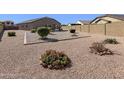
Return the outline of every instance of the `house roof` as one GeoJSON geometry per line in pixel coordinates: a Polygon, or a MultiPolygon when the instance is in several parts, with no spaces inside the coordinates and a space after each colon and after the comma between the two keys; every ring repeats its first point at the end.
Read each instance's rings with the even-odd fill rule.
{"type": "Polygon", "coordinates": [[[13,22],[14,24],[14,21],[10,20],[6,20],[4,21],[0,21],[0,23],[9,22],[13,22]]]}
{"type": "Polygon", "coordinates": [[[107,14],[102,16],[96,17],[93,21],[92,19],[91,23],[95,20],[99,18],[105,17],[109,17],[117,19],[124,21],[124,15],[116,14],[107,14]]]}
{"type": "Polygon", "coordinates": [[[54,19],[49,17],[41,17],[43,18],[38,18],[25,21],[17,24],[17,25],[20,24],[25,24],[35,22],[39,20],[47,19],[55,21],[59,23],[60,25],[61,23],[54,19]]]}
{"type": "Polygon", "coordinates": [[[89,20],[79,20],[81,23],[86,24],[90,24],[91,21],[89,20]]]}

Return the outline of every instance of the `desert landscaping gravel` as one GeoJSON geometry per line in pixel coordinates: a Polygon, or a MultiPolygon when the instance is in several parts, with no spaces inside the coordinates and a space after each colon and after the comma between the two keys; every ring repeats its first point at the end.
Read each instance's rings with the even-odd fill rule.
{"type": "Polygon", "coordinates": [[[34,33],[32,33],[28,31],[27,33],[26,31],[26,38],[27,44],[36,43],[40,43],[53,42],[62,41],[76,39],[80,38],[91,37],[89,35],[80,33],[79,32],[74,34],[69,32],[70,31],[64,31],[56,32],[52,32],[48,35],[46,40],[42,40],[40,36],[38,34],[34,33]]]}
{"type": "Polygon", "coordinates": [[[124,78],[124,38],[122,37],[116,39],[121,43],[116,45],[111,45],[107,44],[106,47],[114,51],[116,53],[113,55],[109,55],[101,56],[89,53],[89,48],[93,42],[100,41],[104,40],[107,36],[84,33],[83,32],[84,38],[75,39],[62,41],[55,42],[37,43],[39,44],[24,45],[24,35],[25,31],[17,30],[19,31],[15,31],[17,36],[15,37],[8,37],[7,34],[8,30],[7,32],[6,30],[0,43],[0,78],[5,78],[30,79],[102,79],[109,78],[107,79],[118,78],[124,78]],[[44,53],[44,52],[49,49],[53,49],[55,50],[62,51],[69,56],[72,61],[72,66],[63,70],[51,70],[43,68],[40,64],[39,59],[40,55],[44,53]],[[91,36],[89,37],[85,37],[86,36],[91,36]]]}

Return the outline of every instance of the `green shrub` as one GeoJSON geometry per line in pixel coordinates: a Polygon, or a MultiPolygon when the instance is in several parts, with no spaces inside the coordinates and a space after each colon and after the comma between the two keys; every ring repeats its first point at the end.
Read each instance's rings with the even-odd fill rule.
{"type": "Polygon", "coordinates": [[[40,59],[41,61],[41,65],[46,68],[53,69],[62,69],[70,65],[71,61],[68,57],[67,55],[62,52],[58,52],[54,50],[47,50],[43,55],[42,54],[40,59]]]}
{"type": "Polygon", "coordinates": [[[48,35],[50,31],[50,29],[46,27],[39,27],[37,30],[37,32],[39,35],[40,36],[43,38],[46,38],[47,34],[48,35]]]}
{"type": "Polygon", "coordinates": [[[33,29],[32,28],[31,33],[36,33],[37,31],[37,29],[33,29]]]}
{"type": "Polygon", "coordinates": [[[116,39],[108,38],[110,39],[105,39],[103,42],[103,43],[108,44],[118,44],[119,43],[116,39]]]}
{"type": "Polygon", "coordinates": [[[90,52],[93,53],[103,56],[101,55],[112,55],[113,53],[110,49],[106,48],[103,43],[94,42],[90,48],[90,52]]]}
{"type": "Polygon", "coordinates": [[[16,33],[14,32],[8,32],[8,35],[9,37],[16,36],[16,33]]]}

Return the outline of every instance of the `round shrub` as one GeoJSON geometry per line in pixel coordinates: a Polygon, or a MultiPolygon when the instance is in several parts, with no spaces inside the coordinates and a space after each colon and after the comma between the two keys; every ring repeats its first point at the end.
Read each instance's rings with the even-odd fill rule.
{"type": "Polygon", "coordinates": [[[46,27],[39,27],[37,30],[38,35],[42,37],[42,38],[46,38],[47,34],[48,35],[50,31],[50,29],[46,27]]]}
{"type": "Polygon", "coordinates": [[[31,32],[32,33],[36,33],[38,31],[36,29],[32,29],[31,32]]]}
{"type": "Polygon", "coordinates": [[[16,36],[16,32],[8,32],[8,35],[9,37],[16,36]]]}
{"type": "Polygon", "coordinates": [[[75,33],[75,29],[70,29],[70,33],[75,33]]]}
{"type": "Polygon", "coordinates": [[[119,44],[119,43],[116,39],[112,38],[107,38],[109,39],[105,39],[103,42],[103,43],[108,44],[119,44]]]}
{"type": "Polygon", "coordinates": [[[41,64],[44,68],[55,69],[62,69],[70,65],[71,61],[67,55],[62,52],[60,52],[53,50],[48,50],[42,55],[41,56],[40,61],[41,59],[41,64]]]}

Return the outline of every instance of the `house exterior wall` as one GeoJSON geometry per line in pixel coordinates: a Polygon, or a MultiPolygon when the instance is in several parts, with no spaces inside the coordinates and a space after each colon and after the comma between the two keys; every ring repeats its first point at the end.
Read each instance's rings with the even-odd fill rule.
{"type": "Polygon", "coordinates": [[[101,20],[96,23],[98,24],[106,24],[108,22],[106,21],[101,19],[101,20]]]}
{"type": "Polygon", "coordinates": [[[111,22],[121,22],[122,20],[116,19],[116,18],[111,18],[111,17],[102,17],[102,18],[98,18],[92,22],[92,24],[106,24],[107,23],[107,21],[111,21],[111,22]],[[104,20],[107,20],[107,21],[104,21],[104,20]],[[98,20],[100,20],[99,22],[98,20]],[[102,20],[103,19],[103,20],[102,20]],[[98,21],[98,22],[97,21],[98,21]],[[96,22],[97,22],[97,23],[96,22]]]}
{"type": "Polygon", "coordinates": [[[100,19],[108,20],[114,22],[118,22],[123,21],[115,18],[108,17],[104,17],[100,19]]]}
{"type": "Polygon", "coordinates": [[[19,29],[24,30],[29,30],[39,27],[44,27],[45,26],[50,27],[54,29],[60,29],[61,28],[61,24],[60,23],[53,20],[47,19],[42,19],[34,22],[21,24],[18,25],[19,29]]]}

